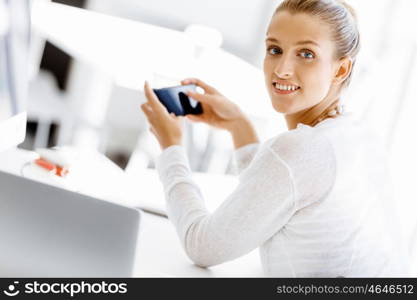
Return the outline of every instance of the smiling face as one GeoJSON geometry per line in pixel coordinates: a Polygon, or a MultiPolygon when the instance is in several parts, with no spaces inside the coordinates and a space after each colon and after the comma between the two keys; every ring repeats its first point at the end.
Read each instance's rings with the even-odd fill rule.
{"type": "Polygon", "coordinates": [[[334,96],[339,89],[334,80],[341,63],[334,58],[334,43],[331,38],[330,27],[317,17],[302,13],[292,14],[286,11],[280,11],[273,16],[267,32],[266,41],[266,53],[264,61],[264,71],[266,84],[274,109],[279,112],[286,114],[292,114],[306,110],[316,105],[325,99],[334,96]]]}

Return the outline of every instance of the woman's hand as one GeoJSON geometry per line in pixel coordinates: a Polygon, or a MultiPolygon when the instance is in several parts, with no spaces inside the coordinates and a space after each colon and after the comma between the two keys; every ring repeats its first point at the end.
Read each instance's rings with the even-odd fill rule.
{"type": "Polygon", "coordinates": [[[176,116],[173,113],[169,114],[167,110],[160,102],[154,92],[146,81],[145,83],[144,90],[147,100],[148,101],[141,105],[141,108],[150,124],[150,131],[154,134],[158,141],[162,149],[168,148],[169,146],[176,145],[181,145],[182,139],[182,122],[181,118],[176,116]]]}
{"type": "Polygon", "coordinates": [[[203,108],[203,114],[199,115],[187,115],[186,117],[191,120],[197,122],[203,122],[214,127],[230,131],[234,126],[235,123],[245,117],[243,113],[237,105],[229,100],[215,89],[199,79],[193,78],[182,80],[181,85],[194,84],[203,89],[205,93],[203,94],[191,91],[187,92],[188,96],[200,102],[203,108]]]}
{"type": "Polygon", "coordinates": [[[258,138],[255,129],[250,121],[236,104],[229,100],[215,89],[199,79],[193,78],[182,80],[182,85],[190,84],[194,84],[200,87],[204,90],[204,94],[193,92],[188,92],[187,95],[201,103],[203,110],[203,114],[199,115],[187,115],[186,117],[191,120],[197,122],[203,122],[214,127],[229,131],[233,139],[234,145],[236,149],[248,144],[258,142],[258,138]]]}

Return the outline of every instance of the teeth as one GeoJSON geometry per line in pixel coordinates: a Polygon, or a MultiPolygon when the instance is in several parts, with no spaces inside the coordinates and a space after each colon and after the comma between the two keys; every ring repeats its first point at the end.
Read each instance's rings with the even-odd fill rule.
{"type": "Polygon", "coordinates": [[[275,87],[281,90],[287,91],[289,90],[293,91],[299,88],[296,86],[291,86],[283,85],[276,83],[275,82],[275,87]]]}

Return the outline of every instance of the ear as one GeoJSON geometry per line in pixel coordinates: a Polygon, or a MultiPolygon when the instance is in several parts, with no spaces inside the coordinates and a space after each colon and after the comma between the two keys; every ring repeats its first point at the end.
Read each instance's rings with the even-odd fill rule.
{"type": "Polygon", "coordinates": [[[348,56],[349,57],[344,57],[339,60],[336,65],[337,67],[336,69],[336,73],[333,79],[333,83],[337,85],[338,85],[342,84],[347,77],[348,77],[351,72],[353,63],[352,59],[348,56]]]}

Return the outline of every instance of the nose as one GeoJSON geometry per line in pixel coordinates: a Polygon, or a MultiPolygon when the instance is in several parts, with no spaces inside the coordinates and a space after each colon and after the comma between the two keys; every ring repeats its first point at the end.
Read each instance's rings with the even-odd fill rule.
{"type": "Polygon", "coordinates": [[[293,63],[290,57],[286,56],[287,55],[282,55],[277,61],[276,65],[274,69],[274,74],[280,78],[288,78],[292,76],[293,74],[293,63]]]}

